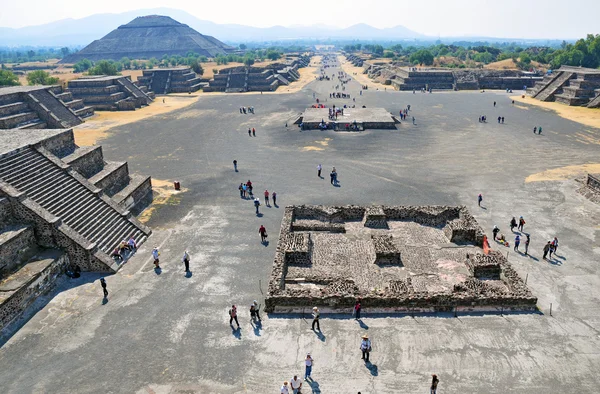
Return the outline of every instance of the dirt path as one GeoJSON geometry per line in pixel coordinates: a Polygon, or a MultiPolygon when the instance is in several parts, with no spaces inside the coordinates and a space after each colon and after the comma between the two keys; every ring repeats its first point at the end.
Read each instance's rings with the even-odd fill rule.
{"type": "Polygon", "coordinates": [[[350,75],[355,79],[362,85],[366,85],[370,88],[375,88],[375,89],[388,87],[371,79],[365,74],[363,74],[363,68],[354,66],[349,62],[342,56],[338,56],[338,61],[340,64],[343,71],[350,75]]]}

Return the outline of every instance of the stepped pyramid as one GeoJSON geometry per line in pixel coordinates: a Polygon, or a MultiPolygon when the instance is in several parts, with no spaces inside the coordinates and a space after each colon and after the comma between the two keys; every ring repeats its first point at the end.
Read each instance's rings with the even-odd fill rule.
{"type": "Polygon", "coordinates": [[[101,39],[93,42],[78,52],[62,59],[60,63],[75,63],[85,58],[94,61],[103,60],[119,60],[124,57],[132,59],[149,59],[153,57],[159,59],[163,56],[179,55],[184,56],[190,52],[209,57],[231,52],[235,49],[228,46],[213,37],[203,35],[186,25],[182,24],[167,16],[151,15],[136,18],[128,24],[120,26],[101,39]]]}

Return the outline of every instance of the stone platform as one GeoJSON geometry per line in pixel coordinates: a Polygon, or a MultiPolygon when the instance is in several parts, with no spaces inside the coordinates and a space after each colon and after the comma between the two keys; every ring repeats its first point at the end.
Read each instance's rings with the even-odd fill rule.
{"type": "Polygon", "coordinates": [[[329,108],[307,108],[299,121],[303,124],[303,129],[317,129],[322,121],[329,122],[334,130],[345,130],[347,125],[353,125],[355,122],[359,130],[372,129],[396,129],[396,121],[389,112],[382,108],[344,108],[344,115],[338,114],[337,120],[329,120],[329,108]]]}
{"type": "Polygon", "coordinates": [[[321,206],[286,206],[266,302],[267,311],[275,313],[303,312],[317,305],[324,311],[335,313],[350,313],[356,298],[362,298],[363,307],[372,312],[425,312],[448,311],[458,307],[462,310],[484,311],[491,310],[535,310],[537,301],[504,257],[498,252],[483,253],[483,231],[465,207],[429,206],[376,206],[372,207],[350,206],[337,207],[321,206]]]}

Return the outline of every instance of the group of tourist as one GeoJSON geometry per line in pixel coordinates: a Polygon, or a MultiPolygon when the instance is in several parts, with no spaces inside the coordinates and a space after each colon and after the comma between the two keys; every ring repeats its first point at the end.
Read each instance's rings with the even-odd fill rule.
{"type": "Polygon", "coordinates": [[[329,98],[351,98],[351,95],[349,94],[338,92],[332,92],[334,93],[329,93],[329,98]]]}
{"type": "Polygon", "coordinates": [[[239,112],[240,110],[240,114],[254,114],[254,107],[240,107],[239,112]]]}
{"type": "MultiPolygon", "coordinates": [[[[528,251],[531,240],[530,233],[525,233],[524,230],[525,220],[522,215],[518,220],[513,216],[508,226],[513,234],[515,226],[518,232],[515,236],[513,250],[518,253],[522,253],[519,249],[522,239],[522,235],[525,235],[525,250],[524,255],[529,257],[528,251]]],[[[547,255],[552,260],[552,253],[556,254],[558,246],[558,240],[556,235],[553,240],[547,242],[543,249],[543,259],[547,261],[547,255]]],[[[509,242],[507,240],[505,235],[501,233],[497,225],[492,228],[493,240],[507,247],[509,246],[509,242]]],[[[481,193],[478,198],[479,205],[481,204],[481,193]]]]}
{"type": "Polygon", "coordinates": [[[121,241],[119,245],[112,251],[111,256],[114,259],[118,262],[123,262],[127,256],[127,258],[131,256],[137,249],[137,244],[134,238],[130,237],[129,241],[125,239],[121,241]]]}

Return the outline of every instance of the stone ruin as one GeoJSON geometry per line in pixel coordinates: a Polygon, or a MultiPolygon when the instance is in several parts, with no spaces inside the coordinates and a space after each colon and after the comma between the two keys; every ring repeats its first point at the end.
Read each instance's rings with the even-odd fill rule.
{"type": "Polygon", "coordinates": [[[433,206],[302,206],[286,206],[265,303],[268,313],[292,313],[308,311],[315,305],[325,312],[350,313],[356,299],[360,296],[364,310],[371,312],[398,312],[402,313],[446,311],[488,311],[505,310],[534,311],[538,302],[505,258],[498,251],[491,251],[486,255],[483,250],[484,233],[474,218],[465,207],[433,206]]]}
{"type": "Polygon", "coordinates": [[[137,85],[145,91],[151,91],[155,94],[184,93],[189,93],[197,91],[202,88],[208,86],[208,79],[203,80],[197,76],[195,72],[189,67],[183,68],[171,68],[144,70],[142,76],[138,77],[137,81],[137,85]]]}
{"type": "Polygon", "coordinates": [[[203,90],[207,92],[219,91],[228,93],[254,91],[274,91],[280,86],[285,86],[299,79],[300,75],[298,69],[306,66],[310,64],[310,56],[306,55],[298,55],[297,57],[291,58],[285,62],[272,64],[265,67],[247,67],[243,66],[227,68],[219,71],[203,90]]]}
{"type": "MultiPolygon", "coordinates": [[[[405,62],[384,63],[375,61],[363,61],[363,73],[378,82],[386,85],[390,85],[397,90],[405,91],[426,89],[443,90],[454,90],[507,89],[520,90],[524,87],[533,87],[535,83],[543,79],[539,76],[525,73],[518,70],[459,69],[437,68],[430,67],[424,68],[412,66],[405,62]]],[[[347,56],[349,61],[356,62],[356,56],[347,56]]]]}
{"type": "Polygon", "coordinates": [[[105,162],[101,146],[79,147],[75,144],[72,129],[34,130],[13,129],[0,131],[0,329],[12,321],[40,295],[48,291],[67,268],[77,265],[81,270],[114,273],[121,267],[123,261],[116,261],[110,254],[121,242],[133,237],[140,246],[151,233],[150,229],[138,221],[134,216],[152,201],[151,177],[129,173],[127,162],[105,162]]]}
{"type": "Polygon", "coordinates": [[[596,108],[600,107],[600,70],[580,67],[564,66],[547,75],[533,87],[526,91],[532,97],[542,101],[553,101],[572,106],[584,106],[590,108],[596,108]]]}
{"type": "Polygon", "coordinates": [[[600,203],[600,174],[588,174],[586,178],[582,187],[578,189],[578,192],[587,198],[591,201],[596,203],[600,203]]]}
{"type": "Polygon", "coordinates": [[[71,127],[81,124],[84,118],[94,114],[94,109],[84,104],[83,100],[73,98],[72,93],[64,90],[61,86],[17,86],[0,88],[0,129],[59,129],[71,127]]]}
{"type": "Polygon", "coordinates": [[[129,76],[88,76],[69,81],[68,84],[69,91],[75,98],[83,101],[88,106],[92,107],[96,110],[107,110],[111,111],[130,110],[134,110],[150,104],[154,99],[154,93],[148,91],[146,86],[133,83],[129,76]]]}

